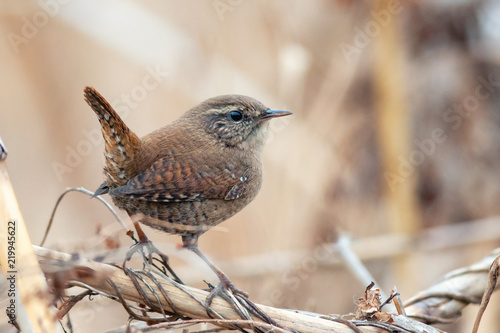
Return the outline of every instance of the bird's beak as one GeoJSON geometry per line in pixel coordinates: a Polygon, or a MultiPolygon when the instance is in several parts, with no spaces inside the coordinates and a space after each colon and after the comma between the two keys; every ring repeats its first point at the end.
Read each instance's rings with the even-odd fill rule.
{"type": "Polygon", "coordinates": [[[262,119],[267,119],[286,116],[291,114],[293,113],[289,111],[279,110],[270,110],[269,108],[261,118],[262,119]]]}

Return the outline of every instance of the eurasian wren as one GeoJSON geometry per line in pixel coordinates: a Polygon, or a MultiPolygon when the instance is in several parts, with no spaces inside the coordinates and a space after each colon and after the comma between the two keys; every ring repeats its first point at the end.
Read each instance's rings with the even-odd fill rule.
{"type": "MultiPolygon", "coordinates": [[[[253,98],[240,95],[227,95],[211,98],[192,108],[175,121],[141,138],[132,132],[104,98],[93,87],[87,87],[84,91],[86,101],[98,116],[105,142],[105,161],[104,172],[106,179],[94,195],[109,193],[116,206],[126,211],[131,216],[139,216],[138,221],[144,224],[168,233],[182,235],[183,245],[196,253],[206,261],[208,260],[197,248],[198,237],[209,229],[236,214],[255,198],[262,185],[262,150],[265,142],[268,119],[289,115],[288,111],[272,110],[253,98]]],[[[234,288],[226,276],[211,263],[207,262],[227,286],[234,288]]],[[[140,239],[146,239],[139,226],[135,223],[140,239]]]]}

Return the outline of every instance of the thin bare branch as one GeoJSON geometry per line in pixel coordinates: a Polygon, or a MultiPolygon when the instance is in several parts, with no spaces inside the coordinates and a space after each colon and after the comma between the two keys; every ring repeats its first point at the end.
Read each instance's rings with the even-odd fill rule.
{"type": "MultiPolygon", "coordinates": [[[[77,192],[82,193],[88,195],[92,197],[94,193],[82,187],[76,188],[67,188],[58,198],[52,212],[42,240],[39,246],[43,246],[46,240],[51,229],[55,214],[61,202],[65,195],[71,192],[77,192]]],[[[127,227],[123,221],[111,205],[105,200],[99,196],[95,197],[106,206],[111,212],[115,218],[124,229],[128,232],[131,231],[127,227]]]]}
{"type": "Polygon", "coordinates": [[[490,267],[490,273],[489,271],[488,281],[485,290],[477,316],[474,325],[473,329],[473,333],[477,333],[483,315],[488,305],[490,299],[496,287],[498,280],[499,275],[500,259],[500,253],[495,259],[490,267]]]}

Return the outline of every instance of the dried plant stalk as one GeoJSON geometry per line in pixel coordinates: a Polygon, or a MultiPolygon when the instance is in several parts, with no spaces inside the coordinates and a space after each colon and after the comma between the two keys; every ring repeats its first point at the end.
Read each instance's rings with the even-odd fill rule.
{"type": "MultiPolygon", "coordinates": [[[[118,296],[115,288],[109,283],[110,279],[117,288],[124,299],[132,302],[145,303],[130,279],[121,268],[84,259],[75,260],[71,255],[39,247],[34,246],[35,251],[38,256],[42,269],[49,273],[64,267],[70,267],[74,270],[70,275],[72,280],[68,281],[68,285],[87,285],[109,295],[118,296]]],[[[151,292],[151,288],[157,296],[163,294],[149,277],[143,276],[144,281],[150,286],[140,283],[149,304],[158,304],[159,300],[164,311],[174,312],[170,304],[175,304],[175,310],[180,314],[190,318],[201,319],[209,319],[203,303],[209,292],[186,286],[182,286],[187,292],[176,286],[175,282],[162,279],[158,279],[165,292],[169,297],[169,302],[163,298],[158,298],[151,292]]],[[[258,308],[269,315],[283,329],[294,330],[304,333],[339,332],[354,332],[348,325],[336,321],[323,319],[318,316],[311,316],[295,311],[285,310],[257,304],[258,308]]],[[[224,318],[228,320],[240,320],[240,316],[235,311],[232,306],[220,297],[215,297],[211,307],[224,318]]],[[[368,321],[358,328],[360,332],[386,332],[386,330],[372,327],[368,321]]],[[[252,317],[256,321],[260,322],[258,318],[252,317]]]]}
{"type": "Polygon", "coordinates": [[[9,316],[10,320],[17,323],[23,332],[56,332],[55,310],[52,306],[50,297],[44,277],[32,248],[31,241],[18,206],[14,192],[7,172],[6,159],[7,155],[5,147],[0,139],[0,262],[3,273],[7,276],[9,283],[8,287],[9,304],[7,304],[7,313],[16,317],[9,316]]]}
{"type": "Polygon", "coordinates": [[[500,248],[496,248],[492,253],[473,264],[467,267],[458,269],[451,272],[446,275],[437,283],[413,297],[405,302],[406,311],[408,315],[427,323],[449,322],[455,319],[461,315],[461,310],[469,304],[479,304],[487,285],[490,266],[500,252],[500,248]]]}

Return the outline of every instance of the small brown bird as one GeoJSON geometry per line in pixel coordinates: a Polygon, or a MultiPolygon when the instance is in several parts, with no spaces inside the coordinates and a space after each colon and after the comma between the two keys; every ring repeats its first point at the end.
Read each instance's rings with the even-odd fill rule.
{"type": "Polygon", "coordinates": [[[105,161],[104,172],[106,179],[96,192],[95,196],[108,193],[117,207],[125,210],[133,219],[141,242],[149,242],[136,221],[165,232],[181,235],[184,246],[197,254],[213,269],[220,279],[219,289],[227,286],[234,292],[244,293],[232,284],[225,274],[198,250],[198,237],[209,229],[236,214],[255,198],[262,185],[262,150],[265,142],[268,119],[289,115],[289,111],[271,110],[255,99],[240,95],[227,95],[211,98],[192,108],[175,121],[141,138],[132,132],[104,98],[93,87],[86,87],[84,91],[85,99],[99,118],[105,143],[105,161]]]}

